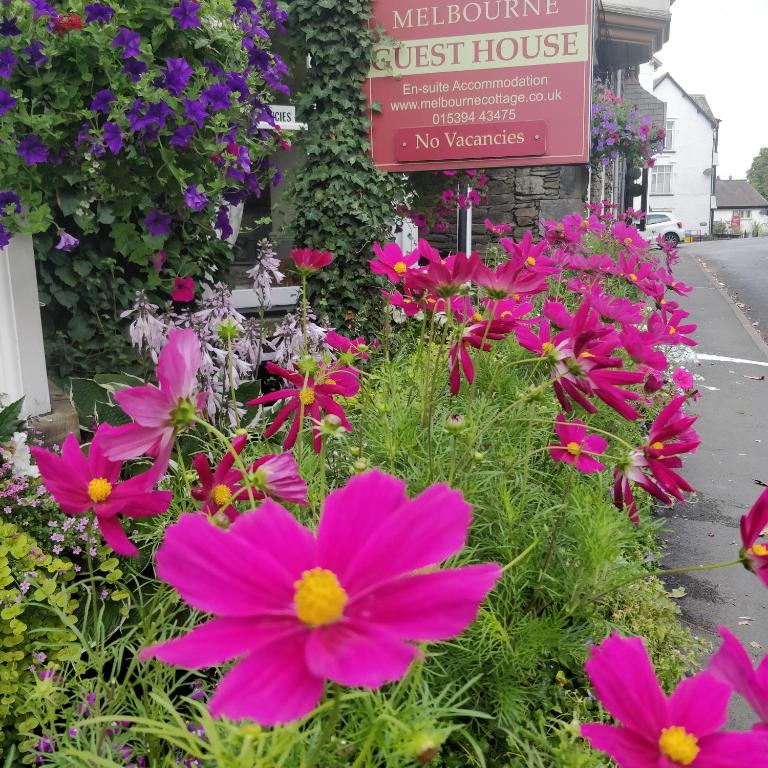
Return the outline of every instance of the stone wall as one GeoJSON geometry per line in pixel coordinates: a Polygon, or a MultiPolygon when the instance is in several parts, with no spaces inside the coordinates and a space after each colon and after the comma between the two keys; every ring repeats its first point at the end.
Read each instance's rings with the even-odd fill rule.
{"type": "MultiPolygon", "coordinates": [[[[530,228],[537,234],[541,220],[558,219],[573,212],[582,210],[587,193],[588,171],[586,166],[538,166],[523,168],[498,168],[485,171],[489,177],[487,202],[473,210],[473,247],[482,252],[490,239],[483,222],[487,218],[496,223],[511,223],[514,228],[514,235],[517,240],[530,228]]],[[[436,247],[443,251],[456,250],[455,226],[448,233],[444,235],[431,235],[427,238],[436,247]]]]}

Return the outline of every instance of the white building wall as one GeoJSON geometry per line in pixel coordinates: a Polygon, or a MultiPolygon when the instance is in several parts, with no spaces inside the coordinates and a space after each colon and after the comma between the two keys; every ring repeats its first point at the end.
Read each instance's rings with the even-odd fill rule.
{"type": "Polygon", "coordinates": [[[652,184],[647,204],[650,211],[670,212],[683,223],[684,230],[709,234],[709,227],[711,206],[712,168],[714,144],[714,130],[712,124],[680,90],[670,79],[664,79],[653,91],[654,95],[667,104],[667,122],[674,121],[671,149],[656,158],[656,166],[672,166],[671,194],[653,194],[652,184]]]}
{"type": "MultiPolygon", "coordinates": [[[[751,212],[751,218],[745,218],[743,214],[745,209],[742,209],[741,227],[741,231],[751,236],[755,224],[760,225],[760,235],[768,235],[768,215],[765,209],[749,209],[751,212]]],[[[722,221],[726,223],[729,232],[733,213],[733,209],[722,209],[718,208],[715,212],[715,222],[722,221]]]]}

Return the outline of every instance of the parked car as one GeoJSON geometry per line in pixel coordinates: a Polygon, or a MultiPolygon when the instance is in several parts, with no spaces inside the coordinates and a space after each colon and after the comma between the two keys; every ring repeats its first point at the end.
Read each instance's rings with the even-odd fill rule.
{"type": "Polygon", "coordinates": [[[661,234],[666,241],[671,242],[676,246],[684,239],[684,231],[682,223],[672,213],[649,213],[646,217],[646,226],[645,231],[641,233],[646,240],[655,241],[661,234]]]}

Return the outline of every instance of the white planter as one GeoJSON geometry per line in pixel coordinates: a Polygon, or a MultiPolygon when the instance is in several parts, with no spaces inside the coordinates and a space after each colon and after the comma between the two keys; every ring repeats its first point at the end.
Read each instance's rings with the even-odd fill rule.
{"type": "Polygon", "coordinates": [[[23,416],[35,417],[51,411],[33,247],[31,237],[15,236],[8,247],[0,250],[0,405],[6,405],[24,396],[23,416]]]}

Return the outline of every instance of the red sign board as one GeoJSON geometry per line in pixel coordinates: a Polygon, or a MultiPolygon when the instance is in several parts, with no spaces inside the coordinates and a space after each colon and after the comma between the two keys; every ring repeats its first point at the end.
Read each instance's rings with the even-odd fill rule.
{"type": "Polygon", "coordinates": [[[741,227],[741,215],[737,212],[733,212],[731,220],[731,228],[738,231],[741,227]]]}
{"type": "Polygon", "coordinates": [[[593,0],[430,0],[388,0],[373,0],[372,28],[382,33],[374,51],[371,69],[365,87],[371,115],[370,136],[374,163],[383,170],[400,171],[454,168],[588,163],[589,159],[593,0]]]}

